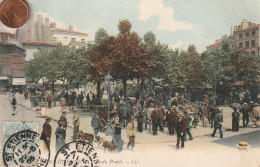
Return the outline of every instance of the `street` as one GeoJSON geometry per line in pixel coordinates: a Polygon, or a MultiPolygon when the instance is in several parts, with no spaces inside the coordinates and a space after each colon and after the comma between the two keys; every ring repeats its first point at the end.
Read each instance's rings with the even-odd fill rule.
{"type": "MultiPolygon", "coordinates": [[[[143,133],[136,132],[136,145],[133,151],[127,150],[126,145],[128,141],[125,128],[122,129],[122,138],[124,141],[124,150],[119,153],[110,153],[104,152],[102,146],[97,147],[97,143],[94,142],[93,146],[96,150],[100,159],[104,166],[119,166],[123,163],[127,166],[146,166],[151,165],[153,159],[157,157],[158,154],[162,155],[167,152],[167,155],[161,156],[161,161],[155,161],[161,166],[167,166],[171,161],[172,164],[185,165],[191,164],[193,166],[205,166],[209,163],[213,166],[220,166],[228,163],[232,166],[242,166],[246,159],[250,166],[256,166],[260,164],[260,160],[257,156],[260,150],[260,132],[259,128],[255,128],[250,117],[250,128],[240,128],[239,132],[234,132],[227,130],[231,128],[231,117],[232,109],[228,107],[220,107],[223,109],[224,121],[223,126],[224,138],[220,140],[218,131],[213,139],[210,135],[213,130],[209,127],[205,128],[200,126],[201,122],[196,129],[192,128],[191,132],[194,140],[185,142],[185,148],[181,150],[176,150],[176,136],[169,136],[167,128],[166,127],[164,132],[159,132],[158,136],[154,136],[149,132],[145,130],[143,133]],[[237,149],[235,145],[241,140],[245,140],[253,147],[246,151],[249,154],[245,154],[237,149]],[[213,158],[218,155],[218,160],[213,158]],[[243,156],[243,160],[239,157],[243,156]],[[188,161],[184,160],[188,157],[188,161]]],[[[17,94],[16,96],[18,100],[17,115],[13,116],[11,114],[11,105],[7,95],[0,95],[0,104],[1,122],[8,121],[31,121],[38,122],[39,126],[38,133],[40,134],[42,130],[42,126],[44,122],[44,118],[41,118],[39,113],[35,111],[35,108],[30,109],[28,100],[25,101],[23,96],[17,94]]],[[[50,124],[52,128],[51,147],[51,163],[54,158],[55,153],[55,131],[57,127],[57,123],[56,121],[60,115],[60,107],[58,106],[47,109],[47,115],[49,115],[53,118],[50,124]]],[[[79,112],[81,125],[79,129],[89,133],[93,133],[91,126],[91,113],[87,113],[79,112]]],[[[67,112],[68,125],[70,126],[67,131],[66,143],[70,142],[73,132],[71,121],[72,117],[72,113],[68,111],[67,112]]],[[[98,134],[108,140],[112,139],[106,136],[103,132],[98,134]]],[[[40,141],[40,148],[44,144],[40,141]]],[[[1,129],[1,136],[2,134],[2,127],[1,129]]],[[[2,140],[1,141],[1,145],[3,145],[2,140]]]]}

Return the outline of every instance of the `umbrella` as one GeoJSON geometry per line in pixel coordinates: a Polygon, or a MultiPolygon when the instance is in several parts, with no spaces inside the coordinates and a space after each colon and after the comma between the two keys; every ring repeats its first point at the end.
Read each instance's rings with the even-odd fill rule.
{"type": "Polygon", "coordinates": [[[233,108],[240,109],[241,108],[241,104],[237,103],[232,103],[231,107],[233,108]]]}

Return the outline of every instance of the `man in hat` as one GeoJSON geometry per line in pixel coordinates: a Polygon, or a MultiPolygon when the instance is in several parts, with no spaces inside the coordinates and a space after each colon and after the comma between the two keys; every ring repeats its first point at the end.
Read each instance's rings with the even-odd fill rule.
{"type": "Polygon", "coordinates": [[[222,127],[223,118],[223,114],[221,112],[218,108],[216,108],[214,120],[214,130],[211,136],[214,137],[217,130],[218,128],[220,133],[220,138],[223,138],[222,127]]]}
{"type": "Polygon", "coordinates": [[[11,100],[12,110],[12,115],[14,116],[17,112],[16,111],[17,101],[15,96],[14,95],[13,93],[11,100]]]}
{"type": "Polygon", "coordinates": [[[260,108],[258,104],[259,103],[255,103],[254,105],[253,112],[253,120],[258,128],[259,125],[260,113],[260,108]]]}
{"type": "Polygon", "coordinates": [[[138,109],[137,118],[138,126],[138,130],[139,132],[143,132],[143,126],[144,116],[143,112],[141,108],[136,108],[138,109]]]}
{"type": "Polygon", "coordinates": [[[174,133],[175,126],[176,124],[178,111],[176,110],[176,106],[172,106],[172,108],[169,112],[167,116],[168,123],[167,121],[168,127],[169,135],[172,135],[173,137],[174,133]]]}
{"type": "Polygon", "coordinates": [[[128,107],[127,112],[127,119],[129,123],[131,119],[133,116],[134,118],[134,111],[129,103],[127,106],[128,107]]]}
{"type": "Polygon", "coordinates": [[[240,110],[241,114],[242,112],[243,120],[243,128],[247,127],[249,122],[249,117],[250,109],[247,103],[244,103],[241,109],[240,110]]]}
{"type": "Polygon", "coordinates": [[[149,126],[148,127],[149,132],[151,132],[151,123],[152,125],[151,115],[152,113],[155,109],[152,102],[151,104],[150,102],[150,106],[147,110],[147,114],[148,122],[149,126]]]}
{"type": "Polygon", "coordinates": [[[95,138],[97,141],[97,136],[98,132],[99,124],[98,112],[95,112],[93,116],[92,117],[91,121],[91,125],[94,130],[95,138]]]}
{"type": "Polygon", "coordinates": [[[154,109],[150,116],[152,121],[152,127],[153,135],[155,135],[156,137],[158,128],[160,121],[159,114],[157,109],[154,109]]]}
{"type": "Polygon", "coordinates": [[[240,115],[238,111],[237,112],[237,108],[233,108],[234,112],[232,112],[232,131],[236,131],[234,132],[239,131],[239,125],[240,115]]]}
{"type": "Polygon", "coordinates": [[[44,140],[44,149],[47,153],[49,150],[50,145],[50,141],[52,130],[52,129],[49,123],[50,123],[51,119],[51,118],[47,116],[45,119],[45,123],[43,125],[43,129],[41,139],[44,140]]]}
{"type": "Polygon", "coordinates": [[[159,110],[159,128],[161,132],[164,132],[164,126],[163,122],[165,115],[165,111],[163,110],[165,110],[163,106],[161,106],[159,110]]]}
{"type": "Polygon", "coordinates": [[[193,112],[194,118],[194,119],[192,123],[195,129],[196,129],[196,127],[198,123],[198,111],[194,103],[193,102],[191,109],[192,114],[193,112]]]}
{"type": "Polygon", "coordinates": [[[186,110],[184,112],[184,118],[186,121],[186,128],[184,138],[185,142],[186,140],[186,134],[188,134],[189,138],[189,140],[193,140],[192,133],[191,135],[190,128],[190,123],[192,119],[191,118],[189,114],[191,113],[188,113],[187,109],[189,109],[189,107],[186,107],[186,110]]]}
{"type": "Polygon", "coordinates": [[[134,118],[131,118],[131,119],[127,126],[127,129],[126,129],[128,137],[129,137],[129,141],[127,145],[127,150],[131,144],[131,150],[133,150],[133,148],[135,145],[135,131],[134,122],[134,118]]]}
{"type": "Polygon", "coordinates": [[[61,121],[64,123],[61,125],[62,127],[65,131],[65,138],[66,136],[67,123],[66,112],[67,111],[62,111],[62,115],[60,117],[60,121],[61,121]]]}
{"type": "Polygon", "coordinates": [[[253,101],[249,101],[251,102],[247,105],[249,105],[250,113],[253,114],[254,102],[253,101]]]}
{"type": "Polygon", "coordinates": [[[214,120],[215,114],[215,107],[210,106],[209,111],[210,115],[209,113],[210,117],[209,115],[210,119],[210,124],[212,129],[213,127],[214,120]]]}
{"type": "Polygon", "coordinates": [[[73,132],[73,139],[75,142],[77,138],[77,134],[79,130],[80,123],[79,119],[79,115],[77,111],[78,110],[74,110],[74,114],[72,124],[73,122],[74,127],[73,132]]]}
{"type": "Polygon", "coordinates": [[[208,116],[208,110],[207,112],[208,109],[205,103],[202,103],[201,110],[202,125],[204,127],[208,126],[207,125],[208,119],[207,120],[208,116]]]}
{"type": "Polygon", "coordinates": [[[178,113],[177,117],[178,115],[178,117],[176,125],[177,135],[177,141],[176,148],[179,149],[180,139],[181,141],[181,147],[184,148],[184,139],[186,127],[186,119],[182,118],[184,117],[183,113],[178,113]]]}

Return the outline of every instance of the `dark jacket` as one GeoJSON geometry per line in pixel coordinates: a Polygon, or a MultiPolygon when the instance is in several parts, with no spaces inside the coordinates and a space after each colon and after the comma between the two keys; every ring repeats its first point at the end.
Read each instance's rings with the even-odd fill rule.
{"type": "Polygon", "coordinates": [[[178,136],[179,135],[182,133],[184,133],[186,129],[186,119],[182,118],[178,118],[177,121],[176,128],[178,136]]]}
{"type": "Polygon", "coordinates": [[[221,112],[217,112],[215,115],[214,120],[214,127],[218,128],[222,127],[223,117],[223,116],[221,112]]]}
{"type": "Polygon", "coordinates": [[[191,118],[189,114],[188,116],[187,112],[184,116],[184,118],[186,121],[186,129],[189,129],[190,127],[190,123],[192,119],[191,118]]]}
{"type": "Polygon", "coordinates": [[[99,120],[97,116],[95,114],[92,118],[91,122],[91,126],[94,128],[98,128],[99,122],[99,120]]]}

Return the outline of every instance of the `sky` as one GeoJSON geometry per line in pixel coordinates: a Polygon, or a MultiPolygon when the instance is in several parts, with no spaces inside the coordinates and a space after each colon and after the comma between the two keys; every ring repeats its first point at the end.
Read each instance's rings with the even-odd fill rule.
{"type": "MultiPolygon", "coordinates": [[[[40,14],[45,17],[49,17],[51,21],[56,21],[57,27],[61,28],[68,29],[69,25],[73,25],[75,31],[85,32],[89,34],[89,40],[94,40],[95,32],[102,27],[106,29],[109,35],[115,35],[119,32],[117,27],[119,20],[128,19],[132,24],[132,30],[138,33],[142,37],[146,32],[151,31],[156,35],[156,40],[169,45],[169,47],[178,48],[185,50],[189,45],[194,44],[199,52],[205,51],[207,46],[213,43],[217,39],[221,38],[225,34],[229,35],[232,27],[240,24],[243,19],[249,20],[254,23],[260,23],[260,0],[25,0],[29,5],[30,13],[36,15],[40,14]]],[[[14,32],[14,30],[6,27],[0,22],[0,31],[5,31],[14,32]]]]}

